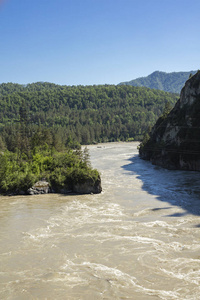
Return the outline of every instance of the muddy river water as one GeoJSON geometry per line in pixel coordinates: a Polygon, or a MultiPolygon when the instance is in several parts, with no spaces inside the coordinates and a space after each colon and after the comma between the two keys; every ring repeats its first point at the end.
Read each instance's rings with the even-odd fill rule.
{"type": "Polygon", "coordinates": [[[97,195],[59,195],[54,194],[30,196],[0,197],[0,299],[28,300],[33,299],[85,299],[89,300],[108,299],[141,299],[145,300],[158,299],[200,299],[200,185],[198,172],[171,171],[160,168],[138,158],[137,143],[113,143],[88,146],[93,167],[97,168],[101,173],[103,192],[97,195]]]}

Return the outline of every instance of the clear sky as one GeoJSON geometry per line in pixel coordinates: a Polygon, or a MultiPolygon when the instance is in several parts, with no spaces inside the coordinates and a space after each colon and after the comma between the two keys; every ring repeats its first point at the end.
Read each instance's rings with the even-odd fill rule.
{"type": "Polygon", "coordinates": [[[146,76],[157,70],[166,72],[200,70],[200,0],[0,0],[0,82],[12,82],[25,84],[40,81],[46,81],[61,84],[71,85],[116,84],[123,81],[128,81],[142,76],[146,76]]]}

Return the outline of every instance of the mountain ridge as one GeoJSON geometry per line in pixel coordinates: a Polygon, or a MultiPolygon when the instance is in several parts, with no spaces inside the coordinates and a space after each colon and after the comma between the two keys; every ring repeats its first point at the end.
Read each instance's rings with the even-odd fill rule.
{"type": "Polygon", "coordinates": [[[179,72],[171,72],[169,73],[161,71],[155,71],[149,75],[145,77],[140,77],[132,80],[119,83],[118,85],[128,85],[142,87],[147,87],[152,89],[156,89],[168,92],[176,93],[180,93],[180,92],[184,85],[187,79],[189,78],[190,74],[194,75],[197,71],[179,72]]]}

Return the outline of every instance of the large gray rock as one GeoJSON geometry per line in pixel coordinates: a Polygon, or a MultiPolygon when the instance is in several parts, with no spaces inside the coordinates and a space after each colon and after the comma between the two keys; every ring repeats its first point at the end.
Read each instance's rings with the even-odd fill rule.
{"type": "Polygon", "coordinates": [[[27,192],[29,195],[42,194],[46,194],[50,192],[50,190],[49,183],[47,181],[43,180],[37,182],[32,186],[34,187],[29,188],[27,192]]]}

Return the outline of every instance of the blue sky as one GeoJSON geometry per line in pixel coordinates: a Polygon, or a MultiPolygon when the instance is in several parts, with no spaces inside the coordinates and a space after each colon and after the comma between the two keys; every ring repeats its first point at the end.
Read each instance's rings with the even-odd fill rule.
{"type": "Polygon", "coordinates": [[[45,81],[69,85],[113,84],[134,79],[138,77],[146,76],[156,70],[168,72],[189,71],[199,69],[200,47],[200,0],[194,0],[55,0],[0,0],[0,82],[12,82],[24,84],[40,81],[45,81]]]}

